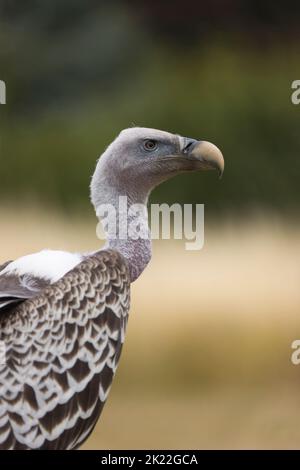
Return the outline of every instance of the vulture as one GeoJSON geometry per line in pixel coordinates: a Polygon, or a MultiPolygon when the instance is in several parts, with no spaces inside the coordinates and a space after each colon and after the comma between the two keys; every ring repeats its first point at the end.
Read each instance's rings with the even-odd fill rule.
{"type": "Polygon", "coordinates": [[[91,182],[91,201],[100,220],[104,215],[103,207],[108,208],[105,226],[106,242],[101,250],[83,254],[52,250],[45,250],[4,263],[0,268],[0,342],[5,352],[4,357],[0,357],[0,449],[76,449],[86,440],[95,427],[108,395],[119,360],[125,335],[130,303],[130,286],[141,274],[151,259],[151,244],[147,208],[148,197],[153,188],[177,174],[192,171],[215,169],[222,175],[224,167],[223,155],[216,146],[208,142],[189,138],[159,130],[135,127],[123,130],[109,146],[98,161],[91,182]],[[147,227],[146,236],[123,235],[122,226],[129,222],[137,226],[147,227]],[[118,199],[126,196],[128,211],[120,210],[118,199]],[[136,204],[145,209],[140,211],[130,211],[130,207],[136,204]],[[114,216],[118,223],[109,223],[114,216]]]}

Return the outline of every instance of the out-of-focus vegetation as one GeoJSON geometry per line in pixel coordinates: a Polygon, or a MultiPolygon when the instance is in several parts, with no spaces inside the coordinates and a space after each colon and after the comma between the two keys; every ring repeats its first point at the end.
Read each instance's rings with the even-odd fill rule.
{"type": "Polygon", "coordinates": [[[0,108],[1,138],[0,156],[1,170],[1,199],[36,198],[76,210],[88,207],[88,184],[97,157],[120,130],[133,124],[164,129],[213,141],[223,150],[226,161],[226,170],[221,185],[212,174],[182,176],[158,188],[152,197],[157,201],[206,202],[210,214],[218,211],[243,210],[247,207],[270,207],[281,210],[296,209],[299,203],[298,176],[300,169],[299,107],[291,104],[291,82],[298,77],[299,48],[293,35],[294,15],[280,14],[287,8],[251,7],[251,2],[245,2],[245,9],[241,13],[234,1],[218,10],[197,7],[196,2],[174,3],[169,9],[156,2],[145,2],[143,9],[134,3],[116,2],[109,6],[103,2],[29,2],[23,3],[3,1],[0,7],[0,50],[1,78],[7,81],[7,105],[0,108]]]}

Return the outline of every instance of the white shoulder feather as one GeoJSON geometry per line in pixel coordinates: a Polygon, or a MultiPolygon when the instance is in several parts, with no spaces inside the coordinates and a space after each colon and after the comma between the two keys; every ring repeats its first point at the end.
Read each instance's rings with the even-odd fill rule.
{"type": "Polygon", "coordinates": [[[56,282],[58,280],[82,261],[82,256],[79,254],[56,250],[43,250],[39,252],[21,257],[7,265],[0,273],[0,275],[9,274],[23,275],[28,274],[32,275],[32,276],[48,280],[52,283],[56,282]]]}

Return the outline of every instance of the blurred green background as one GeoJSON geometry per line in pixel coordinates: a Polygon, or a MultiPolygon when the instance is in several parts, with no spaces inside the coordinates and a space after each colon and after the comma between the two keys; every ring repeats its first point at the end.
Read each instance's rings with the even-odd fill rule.
{"type": "Polygon", "coordinates": [[[300,258],[298,206],[300,202],[299,179],[300,163],[299,107],[291,103],[291,83],[299,78],[299,36],[300,4],[228,0],[216,1],[128,1],[64,0],[24,1],[0,0],[0,78],[7,84],[7,104],[0,107],[1,219],[1,262],[46,247],[85,251],[96,247],[95,220],[89,201],[89,183],[98,157],[121,129],[134,125],[157,128],[215,142],[224,152],[226,168],[221,182],[211,173],[180,176],[157,188],[151,197],[154,202],[206,203],[206,245],[200,253],[186,252],[183,243],[169,241],[155,242],[153,264],[133,286],[132,308],[127,340],[116,381],[100,422],[85,448],[283,448],[300,447],[300,371],[290,363],[291,341],[300,337],[299,292],[300,258]]]}
{"type": "Polygon", "coordinates": [[[0,49],[1,79],[7,82],[7,105],[1,108],[1,197],[9,199],[27,195],[75,210],[88,205],[88,184],[96,158],[121,129],[133,125],[161,128],[189,136],[210,139],[222,147],[226,160],[226,176],[220,186],[212,174],[199,179],[199,175],[180,177],[159,188],[153,197],[157,200],[192,202],[202,201],[209,204],[209,212],[232,210],[238,211],[250,206],[269,207],[276,209],[297,209],[300,199],[298,187],[299,161],[299,108],[291,103],[291,82],[296,79],[299,68],[299,39],[297,19],[300,12],[299,3],[290,8],[275,6],[273,2],[229,1],[195,2],[162,2],[152,1],[115,2],[51,0],[18,2],[1,0],[0,5],[0,49]]]}

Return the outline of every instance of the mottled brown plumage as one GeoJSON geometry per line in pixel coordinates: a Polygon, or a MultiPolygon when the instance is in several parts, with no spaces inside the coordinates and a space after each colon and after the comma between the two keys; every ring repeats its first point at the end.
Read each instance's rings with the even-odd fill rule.
{"type": "Polygon", "coordinates": [[[68,449],[77,448],[88,436],[96,424],[107,396],[119,359],[124,338],[129,308],[130,286],[128,267],[121,255],[110,249],[90,256],[57,282],[46,288],[42,294],[28,300],[0,315],[0,339],[6,345],[6,363],[0,366],[0,449],[68,449]]]}

